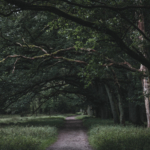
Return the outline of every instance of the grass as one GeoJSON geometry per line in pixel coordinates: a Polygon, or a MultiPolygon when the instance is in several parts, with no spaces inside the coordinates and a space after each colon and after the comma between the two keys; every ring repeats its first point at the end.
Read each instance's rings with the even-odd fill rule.
{"type": "Polygon", "coordinates": [[[83,112],[76,112],[76,115],[83,115],[83,112]]]}
{"type": "MultiPolygon", "coordinates": [[[[0,115],[0,125],[4,125],[2,124],[6,125],[8,124],[12,125],[16,125],[18,122],[19,124],[22,123],[26,124],[26,122],[28,123],[33,121],[36,120],[40,119],[41,122],[41,119],[46,119],[44,120],[51,118],[52,121],[56,121],[55,119],[60,119],[58,120],[62,119],[66,119],[64,118],[71,116],[75,116],[75,114],[58,114],[56,115],[51,115],[53,116],[46,115],[42,115],[34,116],[36,115],[32,116],[21,117],[18,115],[0,115]],[[52,119],[53,117],[53,120],[52,119]]],[[[59,125],[58,123],[57,126],[59,125]]]]}
{"type": "Polygon", "coordinates": [[[1,116],[0,123],[0,150],[43,150],[50,145],[55,142],[57,138],[57,132],[59,127],[60,129],[63,125],[65,116],[59,115],[55,116],[50,116],[52,117],[47,116],[43,116],[33,117],[35,116],[29,117],[21,117],[17,116],[2,118],[1,116]]]}
{"type": "Polygon", "coordinates": [[[62,121],[63,122],[65,118],[65,116],[61,115],[57,115],[55,116],[39,116],[35,117],[37,116],[25,117],[13,116],[9,118],[0,118],[0,126],[18,125],[21,126],[48,126],[46,125],[58,127],[64,126],[63,125],[62,121]]]}
{"type": "Polygon", "coordinates": [[[76,116],[75,119],[84,119],[89,117],[91,116],[85,115],[78,115],[80,116],[76,116]]]}
{"type": "Polygon", "coordinates": [[[62,115],[66,117],[75,116],[75,114],[68,113],[70,114],[64,114],[62,115]]]}
{"type": "Polygon", "coordinates": [[[150,138],[150,129],[148,129],[141,127],[127,126],[123,127],[125,126],[114,125],[112,120],[103,120],[96,118],[84,118],[83,121],[84,126],[88,128],[89,130],[88,134],[89,138],[89,143],[97,150],[150,150],[150,142],[149,144],[150,138]]]}
{"type": "Polygon", "coordinates": [[[46,127],[33,127],[35,126],[29,127],[12,126],[8,126],[10,127],[0,128],[0,150],[40,150],[44,149],[55,141],[57,136],[57,131],[56,127],[44,126],[46,127]]]}
{"type": "Polygon", "coordinates": [[[88,128],[90,128],[94,126],[95,126],[99,125],[97,126],[101,125],[103,126],[110,125],[114,125],[113,120],[109,119],[103,120],[99,118],[91,117],[87,117],[83,118],[83,125],[88,128]]]}

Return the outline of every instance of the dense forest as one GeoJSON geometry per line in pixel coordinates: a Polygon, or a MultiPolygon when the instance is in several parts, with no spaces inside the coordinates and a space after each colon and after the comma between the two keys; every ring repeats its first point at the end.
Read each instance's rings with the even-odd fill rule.
{"type": "Polygon", "coordinates": [[[147,122],[147,127],[150,127],[150,110],[149,105],[150,95],[150,78],[149,74],[150,68],[150,16],[150,0],[144,0],[79,0],[1,0],[0,3],[0,114],[17,114],[24,115],[28,114],[45,113],[50,114],[55,112],[64,113],[74,113],[80,110],[85,114],[89,114],[104,119],[108,119],[113,118],[115,124],[125,125],[127,121],[137,126],[144,125],[144,122],[147,122]]]}

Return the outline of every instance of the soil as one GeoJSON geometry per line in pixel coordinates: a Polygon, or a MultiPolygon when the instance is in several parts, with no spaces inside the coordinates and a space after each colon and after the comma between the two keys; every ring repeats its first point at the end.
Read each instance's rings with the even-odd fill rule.
{"type": "Polygon", "coordinates": [[[65,123],[64,128],[59,131],[58,140],[52,145],[45,150],[93,150],[91,146],[89,145],[87,135],[86,130],[84,127],[83,129],[82,120],[76,120],[74,116],[70,117],[67,117],[65,123]]]}

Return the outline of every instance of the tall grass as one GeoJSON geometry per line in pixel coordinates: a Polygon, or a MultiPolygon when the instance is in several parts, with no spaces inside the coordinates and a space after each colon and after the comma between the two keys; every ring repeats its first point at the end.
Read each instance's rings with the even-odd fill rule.
{"type": "Polygon", "coordinates": [[[110,120],[102,120],[95,118],[87,118],[83,120],[85,126],[89,128],[88,137],[89,135],[89,141],[92,146],[97,150],[150,150],[150,129],[147,129],[142,127],[126,126],[125,127],[117,125],[117,126],[113,124],[114,123],[110,120]]]}
{"type": "Polygon", "coordinates": [[[54,142],[57,138],[57,128],[59,128],[63,126],[64,122],[64,116],[54,116],[50,117],[46,116],[41,116],[39,117],[23,117],[21,118],[15,117],[15,119],[13,118],[7,122],[4,117],[3,123],[1,119],[0,128],[0,150],[43,150],[54,142]],[[12,123],[16,124],[17,125],[11,125],[12,123]]]}
{"type": "Polygon", "coordinates": [[[20,122],[22,122],[35,119],[42,118],[48,118],[51,116],[45,116],[47,115],[43,116],[32,116],[26,117],[28,116],[24,117],[20,117],[19,115],[0,115],[0,123],[14,123],[22,121],[20,122]]]}
{"type": "Polygon", "coordinates": [[[40,150],[46,148],[46,147],[54,142],[56,138],[57,132],[57,131],[56,127],[44,126],[46,127],[25,127],[13,126],[9,126],[11,127],[0,128],[0,150],[40,150]]]}

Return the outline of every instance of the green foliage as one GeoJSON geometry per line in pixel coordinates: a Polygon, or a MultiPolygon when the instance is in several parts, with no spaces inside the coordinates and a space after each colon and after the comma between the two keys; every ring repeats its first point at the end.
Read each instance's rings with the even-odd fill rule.
{"type": "Polygon", "coordinates": [[[144,8],[135,8],[139,5],[149,5],[149,1],[137,1],[133,0],[121,1],[117,1],[107,0],[102,3],[96,0],[72,1],[73,0],[65,1],[60,0],[52,1],[44,1],[40,0],[31,2],[31,0],[17,1],[11,1],[8,5],[8,1],[2,0],[0,6],[0,28],[1,32],[0,37],[0,93],[0,113],[33,113],[38,112],[51,113],[51,111],[59,111],[63,113],[73,113],[82,108],[86,109],[88,104],[92,105],[94,110],[95,108],[107,106],[109,110],[106,92],[103,92],[104,84],[109,84],[115,97],[116,97],[116,85],[122,88],[123,106],[128,106],[128,100],[135,102],[139,105],[143,105],[142,100],[142,90],[140,78],[144,73],[136,74],[142,62],[148,69],[150,65],[148,54],[146,58],[144,52],[149,46],[149,14],[149,10],[144,8]],[[140,18],[140,14],[144,14],[145,30],[145,40],[138,40],[142,34],[137,27],[137,23],[140,18]],[[130,70],[134,71],[133,76],[136,76],[136,80],[126,77],[130,70]],[[134,86],[139,88],[133,88],[134,92],[128,96],[129,92],[128,87],[134,86]],[[141,45],[143,45],[144,49],[141,50],[141,45]],[[14,11],[11,15],[10,11],[14,11]]]}
{"type": "Polygon", "coordinates": [[[13,126],[9,126],[11,127],[0,128],[0,149],[3,150],[37,150],[41,150],[45,148],[51,144],[56,140],[57,131],[56,127],[44,126],[46,127],[25,127],[13,126]]]}
{"type": "Polygon", "coordinates": [[[114,125],[112,120],[103,120],[95,118],[86,118],[83,123],[85,124],[83,125],[89,128],[89,130],[88,134],[90,143],[95,149],[100,150],[136,150],[149,150],[150,146],[149,142],[148,142],[150,139],[150,130],[145,128],[140,127],[126,126],[118,126],[114,125]]]}
{"type": "Polygon", "coordinates": [[[90,144],[98,150],[111,150],[109,149],[116,150],[141,150],[141,149],[145,150],[149,150],[150,148],[149,139],[150,141],[150,131],[144,128],[129,127],[111,126],[104,126],[100,125],[96,127],[93,127],[89,132],[89,138],[90,144]]]}
{"type": "Polygon", "coordinates": [[[34,117],[36,116],[28,117],[21,117],[17,116],[19,117],[15,116],[14,117],[8,116],[11,118],[7,118],[5,117],[0,119],[0,125],[4,126],[6,125],[8,126],[14,124],[12,125],[27,126],[54,126],[58,128],[63,126],[64,125],[64,121],[65,117],[64,115],[58,115],[56,116],[44,116],[34,117]]]}
{"type": "Polygon", "coordinates": [[[77,112],[74,114],[78,115],[82,115],[84,113],[80,112],[77,112]]]}
{"type": "Polygon", "coordinates": [[[17,125],[9,126],[10,122],[6,124],[2,123],[0,125],[0,149],[3,150],[41,150],[45,149],[50,145],[56,141],[57,137],[57,128],[55,127],[62,127],[64,123],[64,116],[54,116],[50,117],[44,116],[43,117],[39,117],[35,118],[31,117],[30,118],[22,117],[22,119],[20,118],[16,119],[12,118],[12,121],[16,122],[17,125]]]}

